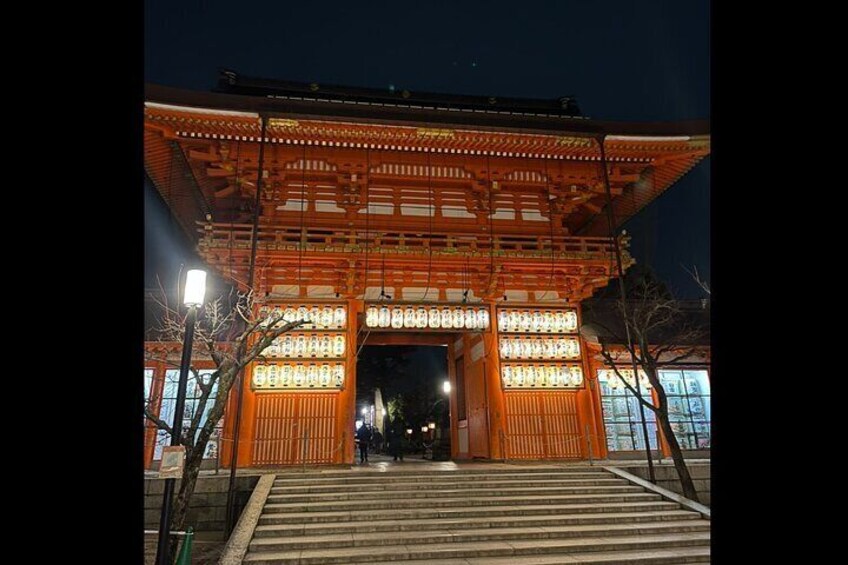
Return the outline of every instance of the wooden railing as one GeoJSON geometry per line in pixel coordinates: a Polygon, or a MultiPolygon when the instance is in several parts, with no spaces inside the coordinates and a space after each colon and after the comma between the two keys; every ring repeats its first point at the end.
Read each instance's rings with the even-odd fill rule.
{"type": "MultiPolygon", "coordinates": [[[[436,253],[445,255],[456,254],[484,254],[542,256],[550,255],[552,249],[559,257],[571,255],[588,258],[608,258],[614,253],[612,239],[607,237],[554,236],[533,234],[523,235],[498,235],[462,233],[444,233],[423,234],[418,231],[367,231],[360,229],[343,230],[323,228],[288,228],[259,226],[258,244],[261,249],[298,250],[302,244],[304,250],[349,253],[391,251],[397,253],[420,254],[436,253]]],[[[203,223],[199,222],[200,246],[212,248],[250,248],[252,235],[252,224],[203,223]]]]}

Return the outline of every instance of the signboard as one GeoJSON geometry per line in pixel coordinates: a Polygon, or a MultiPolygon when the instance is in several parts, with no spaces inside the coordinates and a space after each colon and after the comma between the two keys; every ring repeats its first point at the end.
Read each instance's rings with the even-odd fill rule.
{"type": "Polygon", "coordinates": [[[163,446],[161,462],[158,477],[161,478],[181,478],[183,472],[185,457],[185,446],[163,446]]]}

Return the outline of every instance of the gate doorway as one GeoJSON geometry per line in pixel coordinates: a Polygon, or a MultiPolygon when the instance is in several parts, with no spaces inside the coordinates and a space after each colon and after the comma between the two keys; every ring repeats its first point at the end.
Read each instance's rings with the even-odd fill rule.
{"type": "MultiPolygon", "coordinates": [[[[455,392],[451,383],[452,376],[449,366],[449,347],[445,344],[419,344],[420,336],[407,335],[404,343],[380,344],[381,339],[372,334],[359,352],[356,368],[356,397],[353,434],[363,425],[371,429],[373,438],[369,450],[369,462],[393,460],[402,454],[405,460],[451,460],[451,441],[453,433],[451,406],[455,392]]],[[[430,336],[426,336],[426,341],[433,341],[430,336]]]]}

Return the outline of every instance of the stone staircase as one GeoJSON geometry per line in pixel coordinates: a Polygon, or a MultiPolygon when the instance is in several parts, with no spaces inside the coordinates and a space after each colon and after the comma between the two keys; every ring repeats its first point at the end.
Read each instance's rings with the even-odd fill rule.
{"type": "Polygon", "coordinates": [[[244,564],[329,564],[390,563],[451,565],[493,564],[630,563],[637,564],[710,563],[710,521],[600,468],[587,466],[516,467],[512,468],[474,469],[450,471],[326,471],[309,475],[290,473],[278,475],[263,510],[245,558],[244,564]]]}

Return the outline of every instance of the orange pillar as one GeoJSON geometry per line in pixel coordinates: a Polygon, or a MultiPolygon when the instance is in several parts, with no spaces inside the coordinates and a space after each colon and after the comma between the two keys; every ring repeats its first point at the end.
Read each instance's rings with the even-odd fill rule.
{"type": "MultiPolygon", "coordinates": [[[[451,392],[449,396],[449,414],[450,416],[449,427],[451,451],[451,459],[456,459],[459,453],[458,448],[459,444],[458,411],[458,390],[456,377],[455,360],[455,348],[452,341],[447,344],[447,361],[448,379],[451,385],[451,392]]],[[[468,406],[466,400],[466,407],[468,406]]]]}
{"type": "Polygon", "coordinates": [[[359,314],[364,311],[364,300],[350,299],[347,302],[347,349],[345,367],[345,380],[344,387],[338,394],[336,421],[336,436],[341,445],[338,454],[334,456],[334,463],[353,464],[355,445],[353,436],[354,430],[356,391],[356,357],[358,346],[357,342],[359,314]]]}
{"type": "MultiPolygon", "coordinates": [[[[165,371],[165,363],[161,361],[156,361],[144,367],[153,369],[153,376],[151,387],[150,397],[152,401],[151,409],[154,414],[159,414],[161,407],[161,401],[164,389],[165,371]]],[[[157,436],[157,426],[145,418],[144,443],[144,467],[149,470],[152,466],[155,445],[157,436]]]]}
{"type": "Polygon", "coordinates": [[[237,466],[240,467],[248,467],[252,465],[254,435],[256,420],[256,398],[257,394],[253,391],[251,386],[253,369],[254,364],[252,363],[244,370],[241,428],[239,440],[237,466]]]}
{"type": "Polygon", "coordinates": [[[506,433],[505,401],[500,376],[498,337],[496,303],[492,300],[489,304],[490,324],[489,330],[483,333],[484,347],[484,376],[486,385],[488,406],[490,459],[503,459],[504,455],[501,446],[501,436],[506,433]]]}

